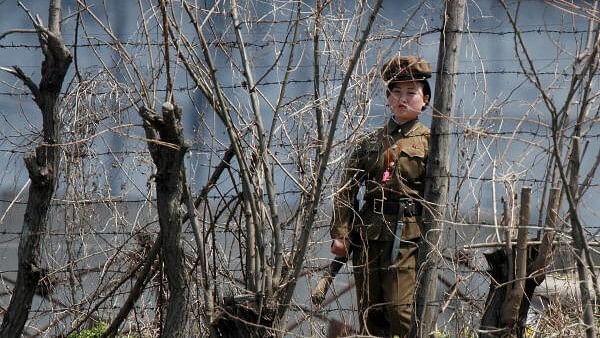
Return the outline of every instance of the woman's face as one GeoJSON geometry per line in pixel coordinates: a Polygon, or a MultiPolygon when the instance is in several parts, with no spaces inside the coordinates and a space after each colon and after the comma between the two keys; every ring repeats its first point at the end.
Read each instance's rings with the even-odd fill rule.
{"type": "Polygon", "coordinates": [[[418,81],[407,81],[405,82],[400,82],[395,84],[387,97],[389,107],[394,114],[396,120],[401,122],[410,121],[416,119],[421,112],[424,106],[428,103],[429,97],[423,93],[423,84],[418,81]]]}

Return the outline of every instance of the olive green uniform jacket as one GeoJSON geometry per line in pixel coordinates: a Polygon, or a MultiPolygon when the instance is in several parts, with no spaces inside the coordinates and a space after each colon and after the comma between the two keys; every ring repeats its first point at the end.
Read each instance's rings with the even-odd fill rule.
{"type": "MultiPolygon", "coordinates": [[[[366,240],[377,240],[392,241],[394,237],[394,231],[386,221],[385,215],[379,214],[373,210],[364,210],[359,214],[355,208],[355,200],[362,184],[365,188],[363,200],[394,200],[410,198],[418,202],[423,197],[425,169],[429,147],[430,130],[417,120],[407,122],[399,127],[394,121],[390,120],[385,127],[378,129],[362,141],[353,152],[342,175],[340,187],[334,199],[334,214],[330,233],[332,238],[347,238],[353,230],[363,229],[366,240]],[[389,174],[389,180],[382,182],[386,170],[389,174]]],[[[420,237],[420,229],[413,219],[408,219],[402,235],[402,240],[410,240],[420,237]]]]}
{"type": "Polygon", "coordinates": [[[391,119],[386,126],[377,130],[364,139],[353,152],[342,175],[340,187],[334,201],[334,211],[331,233],[332,238],[349,238],[353,246],[353,267],[356,286],[361,333],[378,336],[406,336],[410,329],[416,270],[417,242],[420,237],[421,214],[409,215],[387,214],[376,208],[373,203],[365,202],[359,213],[356,209],[356,200],[360,187],[365,186],[363,200],[372,201],[380,200],[395,201],[409,199],[418,204],[423,196],[425,169],[429,147],[430,130],[415,119],[399,126],[391,119]],[[400,252],[397,257],[391,257],[392,246],[398,221],[404,222],[400,252]]]}

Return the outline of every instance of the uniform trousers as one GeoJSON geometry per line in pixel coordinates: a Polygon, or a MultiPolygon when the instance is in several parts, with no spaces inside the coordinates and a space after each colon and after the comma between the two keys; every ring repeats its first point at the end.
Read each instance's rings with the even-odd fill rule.
{"type": "Polygon", "coordinates": [[[401,244],[400,253],[396,259],[391,258],[392,241],[365,240],[355,248],[353,254],[353,270],[356,286],[359,311],[359,321],[362,334],[384,337],[391,337],[395,336],[404,337],[408,335],[410,328],[413,305],[416,273],[417,243],[404,240],[401,244]]]}

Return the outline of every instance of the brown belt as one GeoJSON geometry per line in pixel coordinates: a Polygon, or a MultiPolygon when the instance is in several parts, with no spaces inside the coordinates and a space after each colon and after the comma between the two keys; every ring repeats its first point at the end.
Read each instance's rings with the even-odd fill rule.
{"type": "Polygon", "coordinates": [[[371,199],[365,199],[365,207],[372,210],[376,213],[389,214],[397,214],[403,207],[404,211],[404,217],[419,216],[422,214],[422,205],[419,203],[412,200],[393,200],[371,199]]]}

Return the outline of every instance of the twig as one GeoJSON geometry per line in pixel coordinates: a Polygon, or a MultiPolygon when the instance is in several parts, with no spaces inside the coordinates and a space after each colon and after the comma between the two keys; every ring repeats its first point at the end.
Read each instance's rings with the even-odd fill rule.
{"type": "Polygon", "coordinates": [[[322,152],[319,165],[316,176],[316,181],[311,192],[311,199],[308,204],[302,231],[293,258],[293,269],[288,277],[289,283],[286,288],[277,316],[280,317],[285,313],[293,294],[297,280],[302,268],[318,205],[319,205],[322,192],[322,187],[324,175],[327,168],[330,155],[333,146],[335,133],[337,129],[337,124],[347,89],[355,68],[360,58],[373,24],[382,5],[383,0],[378,0],[374,7],[358,44],[352,54],[348,68],[344,76],[336,104],[332,114],[329,133],[327,140],[322,152]]]}
{"type": "Polygon", "coordinates": [[[25,33],[37,33],[38,31],[39,30],[31,29],[12,29],[0,34],[0,40],[1,40],[7,36],[12,34],[25,33]]]}
{"type": "Polygon", "coordinates": [[[4,220],[4,219],[8,213],[24,191],[29,185],[31,183],[31,179],[28,179],[27,181],[20,190],[17,194],[11,201],[11,202],[6,209],[4,213],[0,219],[0,224],[2,224],[4,220]]]}
{"type": "MultiPolygon", "coordinates": [[[[131,290],[125,302],[121,307],[120,311],[103,334],[102,333],[101,338],[113,337],[117,332],[119,327],[126,318],[137,300],[141,295],[151,270],[152,265],[160,249],[160,238],[157,238],[147,255],[145,259],[141,264],[141,271],[137,274],[138,269],[133,269],[127,279],[137,273],[135,284],[131,290]]],[[[116,291],[115,287],[112,292],[109,295],[116,291]]],[[[125,281],[125,278],[121,281],[125,281]]]]}
{"type": "MultiPolygon", "coordinates": [[[[280,226],[275,193],[275,187],[268,159],[267,142],[265,138],[264,126],[261,113],[252,70],[247,52],[244,43],[238,12],[238,7],[237,0],[231,0],[231,12],[238,48],[243,66],[243,74],[247,82],[248,93],[252,109],[254,116],[253,120],[258,138],[258,155],[259,163],[257,163],[256,168],[261,170],[262,176],[267,193],[270,218],[269,220],[273,230],[274,244],[279,265],[281,261],[281,235],[279,231],[280,226]]],[[[257,217],[255,236],[255,244],[258,250],[259,258],[258,262],[261,266],[256,266],[256,275],[261,276],[256,279],[257,284],[261,284],[263,288],[263,292],[269,296],[272,292],[272,272],[266,270],[269,268],[264,250],[264,237],[265,233],[263,217],[257,217]]],[[[257,199],[253,213],[263,214],[260,210],[260,204],[257,199]]],[[[255,187],[260,192],[262,188],[255,187]]],[[[257,177],[261,174],[256,173],[257,177]]]]}
{"type": "Polygon", "coordinates": [[[5,71],[13,75],[22,81],[28,88],[33,96],[34,100],[39,99],[40,92],[38,86],[32,81],[30,77],[25,74],[19,67],[15,65],[11,68],[5,67],[0,67],[0,71],[1,70],[5,71]]]}

